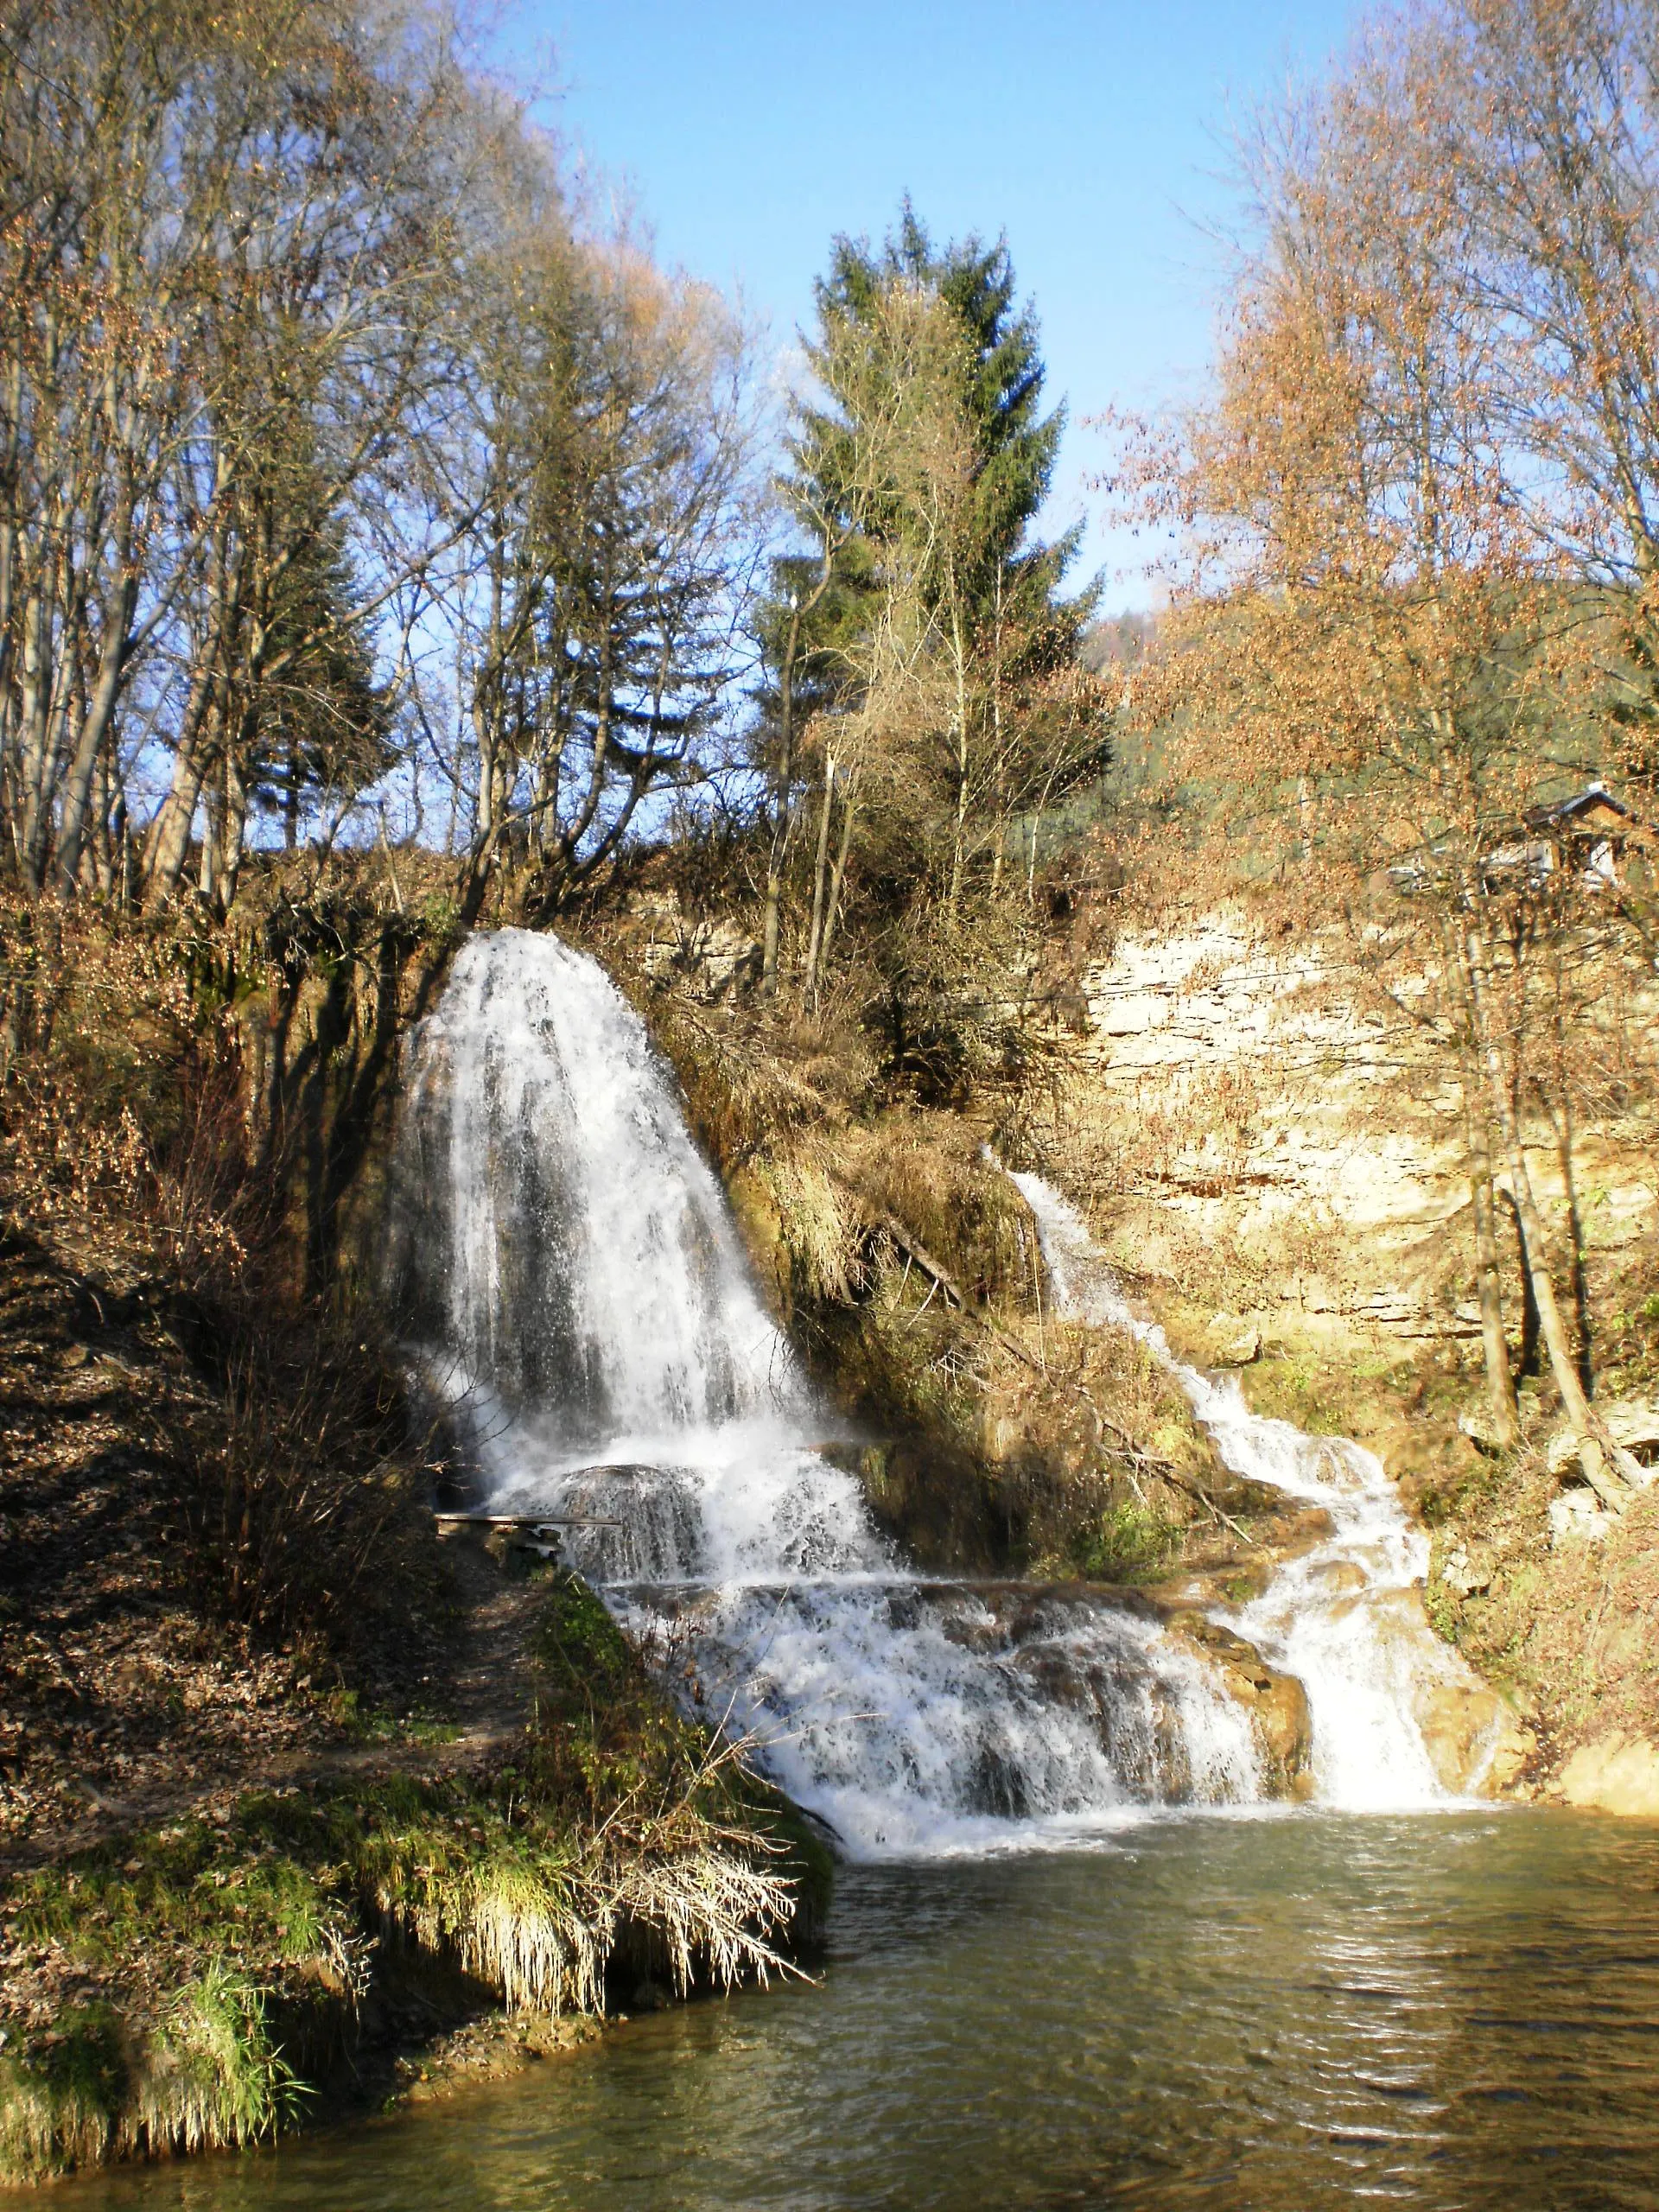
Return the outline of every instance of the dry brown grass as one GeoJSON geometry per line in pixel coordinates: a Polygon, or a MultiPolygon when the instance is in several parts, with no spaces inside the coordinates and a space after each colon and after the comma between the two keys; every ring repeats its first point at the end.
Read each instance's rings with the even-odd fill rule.
{"type": "Polygon", "coordinates": [[[1431,1618],[1483,1674],[1512,1694],[1542,1739],[1541,1770],[1555,1768],[1579,1745],[1613,1731],[1659,1738],[1659,1493],[1643,1492],[1599,1544],[1568,1539],[1552,1548],[1547,1511],[1559,1488],[1535,1446],[1510,1462],[1484,1461],[1460,1482],[1425,1499],[1434,1531],[1427,1599],[1431,1618]],[[1482,1587],[1459,1598],[1443,1579],[1442,1569],[1454,1551],[1466,1558],[1482,1587]]]}

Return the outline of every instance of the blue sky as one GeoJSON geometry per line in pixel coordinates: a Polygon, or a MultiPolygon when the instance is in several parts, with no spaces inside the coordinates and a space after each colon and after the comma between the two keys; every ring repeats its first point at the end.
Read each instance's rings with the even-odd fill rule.
{"type": "MultiPolygon", "coordinates": [[[[1200,226],[1226,216],[1232,196],[1222,176],[1228,120],[1294,75],[1314,74],[1344,44],[1357,10],[1341,0],[1177,0],[924,7],[910,0],[846,0],[823,10],[730,0],[697,6],[660,0],[518,0],[499,33],[509,70],[562,88],[538,108],[601,185],[623,191],[654,235],[661,257],[739,293],[782,350],[811,314],[811,287],[836,232],[882,233],[907,189],[936,237],[1007,232],[1021,288],[1037,300],[1053,397],[1065,396],[1072,417],[1050,525],[1088,512],[1085,477],[1105,456],[1083,418],[1106,406],[1152,407],[1198,390],[1208,356],[1218,257],[1200,226]]],[[[1113,571],[1139,561],[1138,548],[1091,530],[1090,559],[1113,571]]],[[[1132,575],[1109,582],[1109,604],[1144,604],[1149,588],[1132,575]]]]}

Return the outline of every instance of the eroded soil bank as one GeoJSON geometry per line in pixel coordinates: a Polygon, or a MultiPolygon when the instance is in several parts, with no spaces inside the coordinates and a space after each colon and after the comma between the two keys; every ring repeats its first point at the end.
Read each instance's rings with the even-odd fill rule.
{"type": "Polygon", "coordinates": [[[1096,1852],[849,1870],[839,1885],[820,1982],[660,2012],[547,2066],[384,2126],[347,2129],[180,2177],[155,2171],[99,2176],[73,2195],[92,2212],[169,2212],[196,2197],[231,2212],[466,2212],[481,2201],[575,2212],[610,2201],[639,2212],[725,2212],[728,2207],[931,2205],[942,2212],[1130,2202],[1161,2212],[1286,2205],[1325,2212],[1373,2195],[1433,2212],[1529,2201],[1580,2212],[1649,2203],[1659,2074],[1647,2061],[1659,2012],[1659,1938],[1649,1839],[1634,1825],[1559,1813],[1495,1810],[1407,1820],[1298,1813],[1252,1820],[1164,1819],[1096,1852]]]}

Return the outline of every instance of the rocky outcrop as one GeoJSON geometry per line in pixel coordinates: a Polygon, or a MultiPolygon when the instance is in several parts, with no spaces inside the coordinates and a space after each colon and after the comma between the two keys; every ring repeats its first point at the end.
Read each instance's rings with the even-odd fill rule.
{"type": "Polygon", "coordinates": [[[633,914],[645,931],[640,959],[645,974],[656,981],[671,977],[706,1001],[728,999],[753,983],[760,974],[762,947],[736,923],[727,917],[701,918],[686,912],[676,891],[669,889],[639,893],[633,901],[633,914]]]}
{"type": "Polygon", "coordinates": [[[1231,1696],[1248,1713],[1262,1757],[1267,1795],[1278,1798],[1306,1800],[1313,1790],[1311,1720],[1306,1694],[1300,1680],[1270,1669],[1255,1647],[1231,1630],[1198,1613],[1183,1611],[1169,1618],[1166,1628],[1200,1649],[1231,1696]]]}
{"type": "MultiPolygon", "coordinates": [[[[1114,1237],[1122,1256],[1150,1279],[1179,1279],[1186,1296],[1210,1294],[1217,1306],[1201,1351],[1210,1363],[1244,1365],[1284,1342],[1350,1350],[1478,1340],[1479,1321],[1470,1281],[1461,1098],[1445,1058],[1412,1016],[1429,980],[1407,978],[1392,1003],[1368,987],[1340,931],[1294,938],[1265,938],[1240,911],[1222,910],[1160,934],[1124,932],[1108,959],[1086,969],[1087,1035],[1075,1049],[1084,1181],[1096,1176],[1114,1191],[1114,1237]]],[[[1654,1228],[1659,1201],[1643,1154],[1645,1124],[1633,1144],[1587,1123],[1579,1131],[1580,1179],[1596,1191],[1593,1236],[1604,1269],[1654,1228]]],[[[1529,1175],[1546,1210],[1560,1209],[1563,1196],[1554,1147],[1548,1143],[1529,1152],[1529,1175]]]]}
{"type": "Polygon", "coordinates": [[[1628,1816],[1659,1819],[1659,1747],[1645,1738],[1628,1738],[1616,1732],[1578,1748],[1567,1760],[1548,1794],[1569,1806],[1628,1816]]]}

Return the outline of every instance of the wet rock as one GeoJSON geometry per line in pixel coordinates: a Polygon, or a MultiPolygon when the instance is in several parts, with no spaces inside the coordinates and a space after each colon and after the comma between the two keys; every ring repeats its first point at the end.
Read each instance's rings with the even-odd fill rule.
{"type": "Polygon", "coordinates": [[[1255,1648],[1232,1630],[1198,1614],[1182,1612],[1169,1618],[1167,1629],[1198,1647],[1221,1677],[1227,1692],[1248,1712],[1263,1761],[1268,1796],[1303,1800],[1312,1793],[1312,1729],[1307,1698],[1300,1681],[1270,1668],[1255,1648]]]}
{"type": "Polygon", "coordinates": [[[1241,1558],[1227,1548],[1212,1564],[1205,1563],[1168,1583],[1154,1586],[1146,1593],[1167,1611],[1180,1612],[1205,1611],[1220,1605],[1242,1606],[1261,1596],[1270,1583],[1276,1561],[1274,1555],[1263,1550],[1241,1558]]]}
{"type": "Polygon", "coordinates": [[[1311,1570],[1311,1578],[1317,1580],[1323,1588],[1336,1593],[1351,1594],[1362,1591],[1369,1586],[1365,1569],[1355,1560],[1332,1560],[1311,1570]]]}
{"type": "Polygon", "coordinates": [[[1530,1785],[1517,1783],[1538,1750],[1538,1739],[1532,1731],[1513,1720],[1503,1730],[1492,1748],[1483,1784],[1484,1794],[1531,1797],[1530,1785]]]}
{"type": "Polygon", "coordinates": [[[1659,1818],[1659,1750],[1651,1741],[1612,1733],[1575,1751],[1560,1772],[1555,1791],[1567,1805],[1631,1817],[1659,1818]]]}
{"type": "Polygon", "coordinates": [[[1497,1693],[1471,1677],[1466,1681],[1450,1678],[1415,1681],[1410,1706],[1440,1787],[1455,1795],[1465,1795],[1487,1788],[1497,1746],[1513,1723],[1497,1693]]]}

